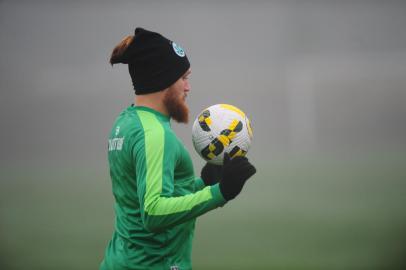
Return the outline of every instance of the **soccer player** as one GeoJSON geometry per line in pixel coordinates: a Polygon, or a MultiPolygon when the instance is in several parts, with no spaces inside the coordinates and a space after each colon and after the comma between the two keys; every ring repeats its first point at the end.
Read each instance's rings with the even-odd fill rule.
{"type": "Polygon", "coordinates": [[[188,120],[188,107],[185,100],[190,89],[188,78],[191,72],[189,62],[184,50],[180,46],[157,33],[140,28],[136,28],[134,36],[125,37],[114,49],[110,59],[112,65],[118,63],[128,64],[128,68],[136,94],[135,103],[122,111],[115,121],[109,137],[108,146],[108,158],[115,202],[115,210],[116,220],[114,233],[106,249],[104,259],[100,266],[100,270],[135,269],[159,269],[178,270],[191,269],[191,250],[196,217],[225,204],[240,193],[244,184],[256,171],[255,167],[244,157],[231,158],[226,154],[222,167],[206,164],[201,171],[201,177],[195,177],[192,161],[187,150],[171,128],[170,118],[186,124],[188,120]]]}

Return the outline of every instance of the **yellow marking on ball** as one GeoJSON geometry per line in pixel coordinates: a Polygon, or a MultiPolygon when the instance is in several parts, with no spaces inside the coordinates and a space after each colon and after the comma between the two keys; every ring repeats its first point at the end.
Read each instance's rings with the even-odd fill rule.
{"type": "Polygon", "coordinates": [[[206,118],[205,121],[208,126],[209,126],[213,123],[212,122],[211,118],[206,118]]]}
{"type": "Polygon", "coordinates": [[[241,149],[240,149],[231,157],[233,158],[234,157],[241,156],[245,156],[246,154],[246,152],[241,149]]]}
{"type": "Polygon", "coordinates": [[[216,148],[214,144],[210,143],[209,145],[209,149],[211,152],[215,150],[216,148]]]}
{"type": "Polygon", "coordinates": [[[247,117],[246,119],[247,125],[249,135],[252,139],[253,136],[253,133],[250,121],[247,117]]]}
{"type": "Polygon", "coordinates": [[[241,150],[240,148],[237,152],[236,151],[232,157],[233,158],[240,155],[242,151],[241,150]]]}
{"type": "Polygon", "coordinates": [[[228,128],[229,129],[232,131],[235,129],[239,122],[239,120],[235,119],[231,122],[231,123],[228,128]]]}
{"type": "Polygon", "coordinates": [[[215,158],[216,156],[212,153],[210,153],[207,155],[210,160],[215,158]]]}
{"type": "Polygon", "coordinates": [[[223,135],[220,135],[218,138],[218,139],[224,146],[228,146],[230,142],[230,140],[227,136],[223,135]]]}
{"type": "Polygon", "coordinates": [[[239,109],[236,107],[232,105],[226,104],[220,104],[220,107],[233,111],[239,114],[240,116],[245,117],[245,116],[244,112],[239,109]]]}
{"type": "Polygon", "coordinates": [[[230,140],[234,139],[237,134],[236,132],[231,132],[228,136],[228,137],[230,140]]]}

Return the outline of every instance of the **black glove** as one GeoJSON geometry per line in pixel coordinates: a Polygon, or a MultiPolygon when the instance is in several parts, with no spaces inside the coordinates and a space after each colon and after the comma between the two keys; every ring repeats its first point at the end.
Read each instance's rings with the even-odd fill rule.
{"type": "Polygon", "coordinates": [[[220,182],[220,190],[223,196],[227,201],[235,198],[241,191],[245,183],[250,177],[256,173],[256,168],[250,163],[246,157],[238,156],[231,159],[228,153],[225,153],[224,158],[222,174],[222,179],[220,182]]]}
{"type": "Polygon", "coordinates": [[[202,168],[201,173],[201,177],[206,186],[210,186],[215,184],[219,182],[222,176],[222,166],[220,165],[215,165],[210,163],[206,163],[206,165],[202,168]]]}

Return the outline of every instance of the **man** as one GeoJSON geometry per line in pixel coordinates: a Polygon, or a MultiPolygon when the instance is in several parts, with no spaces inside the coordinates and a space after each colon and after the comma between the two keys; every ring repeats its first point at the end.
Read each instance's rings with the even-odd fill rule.
{"type": "Polygon", "coordinates": [[[225,204],[239,194],[246,180],[257,171],[244,156],[231,159],[227,154],[222,167],[207,164],[203,167],[200,178],[195,177],[192,161],[187,150],[171,129],[170,120],[172,118],[179,122],[188,123],[188,109],[185,100],[190,89],[188,78],[190,74],[190,64],[184,50],[175,43],[158,34],[138,27],[134,36],[127,37],[115,47],[110,60],[110,64],[122,63],[127,64],[136,94],[135,103],[123,111],[116,120],[109,137],[108,158],[115,204],[116,224],[112,239],[107,246],[104,259],[99,269],[103,270],[124,269],[191,269],[191,249],[196,217],[225,204]]]}

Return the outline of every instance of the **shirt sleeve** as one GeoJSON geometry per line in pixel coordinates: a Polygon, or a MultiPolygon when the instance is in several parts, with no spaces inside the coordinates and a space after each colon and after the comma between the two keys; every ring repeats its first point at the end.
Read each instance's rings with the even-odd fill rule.
{"type": "Polygon", "coordinates": [[[194,185],[195,183],[195,190],[197,191],[203,189],[205,187],[205,183],[204,182],[200,177],[196,177],[195,180],[194,185]]]}
{"type": "Polygon", "coordinates": [[[172,196],[174,189],[174,172],[178,153],[174,147],[174,143],[165,134],[165,130],[158,122],[157,125],[149,125],[144,131],[144,138],[135,143],[133,149],[133,157],[136,169],[136,178],[138,198],[140,202],[141,214],[145,229],[152,232],[158,232],[170,227],[187,221],[225,204],[226,202],[221,193],[218,185],[205,187],[194,193],[176,197],[172,196]]]}

